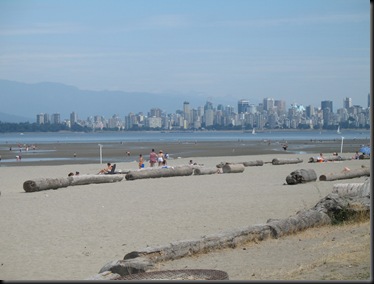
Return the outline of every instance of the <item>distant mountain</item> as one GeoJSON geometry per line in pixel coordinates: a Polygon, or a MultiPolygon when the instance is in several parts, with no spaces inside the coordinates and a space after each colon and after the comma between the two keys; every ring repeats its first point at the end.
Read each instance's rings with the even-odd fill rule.
{"type": "MultiPolygon", "coordinates": [[[[50,114],[57,113],[61,114],[61,119],[66,119],[70,117],[70,113],[74,111],[78,114],[78,118],[85,119],[89,116],[101,115],[108,119],[115,114],[123,118],[131,112],[135,113],[142,112],[145,114],[152,108],[158,108],[169,113],[173,113],[177,110],[183,108],[183,103],[186,99],[192,108],[204,105],[206,101],[206,98],[192,94],[185,97],[180,95],[172,94],[164,94],[140,92],[108,91],[110,90],[97,91],[81,90],[76,87],[58,83],[47,82],[31,84],[0,79],[0,120],[4,122],[22,122],[29,121],[31,123],[36,122],[36,115],[40,113],[46,113],[50,114]],[[24,118],[26,118],[22,121],[18,120],[24,118]]],[[[224,103],[224,101],[217,102],[215,104],[224,103]]]]}
{"type": "Polygon", "coordinates": [[[28,122],[32,123],[35,122],[35,116],[31,117],[27,117],[15,115],[4,113],[0,112],[0,122],[6,122],[15,123],[28,122]]]}

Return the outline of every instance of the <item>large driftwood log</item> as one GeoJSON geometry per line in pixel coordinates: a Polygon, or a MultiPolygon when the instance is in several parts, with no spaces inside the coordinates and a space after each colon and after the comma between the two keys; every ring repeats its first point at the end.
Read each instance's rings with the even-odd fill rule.
{"type": "Polygon", "coordinates": [[[27,192],[32,192],[45,190],[62,188],[70,186],[79,185],[93,184],[100,183],[108,183],[120,181],[123,179],[123,175],[83,175],[79,176],[74,176],[58,178],[40,178],[32,180],[28,180],[23,183],[23,189],[27,192]]]}
{"type": "Polygon", "coordinates": [[[243,172],[245,168],[243,164],[225,164],[222,168],[222,172],[225,173],[239,173],[243,172]]]}
{"type": "Polygon", "coordinates": [[[303,160],[298,158],[294,159],[283,159],[275,158],[272,160],[272,164],[275,165],[294,164],[301,163],[303,162],[303,160]]]}
{"type": "Polygon", "coordinates": [[[196,167],[195,169],[194,167],[193,174],[196,175],[203,175],[216,174],[219,169],[216,167],[196,167]]]}
{"type": "Polygon", "coordinates": [[[179,167],[161,168],[156,168],[149,170],[144,170],[142,169],[138,170],[130,171],[125,175],[126,180],[134,180],[138,179],[155,178],[167,177],[184,176],[188,176],[193,174],[193,167],[189,166],[177,166],[179,167]]]}
{"type": "Polygon", "coordinates": [[[243,164],[245,167],[252,166],[263,166],[264,162],[261,160],[257,160],[255,161],[251,161],[243,162],[243,164]]]}
{"type": "Polygon", "coordinates": [[[370,168],[362,168],[358,169],[346,171],[345,171],[337,173],[332,173],[325,175],[320,175],[319,180],[322,181],[330,181],[344,179],[349,179],[364,176],[370,176],[370,168]]]}
{"type": "Polygon", "coordinates": [[[289,173],[291,174],[287,176],[286,179],[287,184],[293,184],[304,183],[308,182],[315,181],[317,180],[317,176],[315,171],[312,169],[299,169],[289,173]]]}

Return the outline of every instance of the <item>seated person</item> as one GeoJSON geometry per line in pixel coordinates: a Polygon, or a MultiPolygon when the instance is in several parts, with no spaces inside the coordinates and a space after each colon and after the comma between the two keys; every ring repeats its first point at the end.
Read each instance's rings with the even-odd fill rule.
{"type": "Polygon", "coordinates": [[[166,162],[166,160],[163,160],[162,164],[162,168],[173,168],[169,166],[168,166],[166,162]]]}
{"type": "Polygon", "coordinates": [[[324,159],[323,153],[320,153],[320,155],[317,159],[317,162],[325,162],[325,157],[324,159]]]}
{"type": "Polygon", "coordinates": [[[101,170],[100,170],[98,174],[106,174],[111,172],[112,171],[112,167],[111,163],[108,162],[107,165],[107,167],[101,170]]]}

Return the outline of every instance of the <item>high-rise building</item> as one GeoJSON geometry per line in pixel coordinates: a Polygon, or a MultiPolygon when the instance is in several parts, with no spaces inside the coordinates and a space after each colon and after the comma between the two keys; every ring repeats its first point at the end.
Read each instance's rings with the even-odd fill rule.
{"type": "Polygon", "coordinates": [[[331,101],[322,101],[321,103],[321,107],[322,111],[328,108],[332,114],[333,110],[333,102],[331,101]]]}
{"type": "Polygon", "coordinates": [[[352,107],[352,99],[347,97],[343,100],[343,108],[348,109],[351,107],[352,107]]]}
{"type": "Polygon", "coordinates": [[[50,123],[50,115],[47,113],[45,113],[44,116],[44,123],[50,123]]]}
{"type": "Polygon", "coordinates": [[[273,109],[274,107],[274,99],[272,98],[266,98],[263,100],[264,110],[268,111],[273,109]]]}
{"type": "Polygon", "coordinates": [[[73,111],[70,115],[70,121],[71,125],[75,125],[73,124],[77,123],[78,117],[76,113],[74,112],[73,111]]]}
{"type": "Polygon", "coordinates": [[[58,113],[54,113],[56,114],[52,114],[52,123],[55,124],[60,124],[61,120],[60,122],[60,114],[58,113]]]}
{"type": "Polygon", "coordinates": [[[274,105],[277,109],[278,116],[279,115],[286,113],[286,102],[283,100],[274,100],[274,105]]]}
{"type": "Polygon", "coordinates": [[[45,123],[44,120],[44,115],[42,112],[41,114],[37,114],[36,117],[36,123],[40,125],[40,124],[44,124],[45,123]]]}
{"type": "Polygon", "coordinates": [[[191,121],[190,116],[190,107],[189,102],[185,101],[183,104],[183,115],[184,119],[186,122],[187,126],[189,125],[191,121]]]}
{"type": "Polygon", "coordinates": [[[238,111],[239,115],[241,113],[247,113],[249,108],[249,101],[247,100],[242,99],[238,101],[238,111]]]}

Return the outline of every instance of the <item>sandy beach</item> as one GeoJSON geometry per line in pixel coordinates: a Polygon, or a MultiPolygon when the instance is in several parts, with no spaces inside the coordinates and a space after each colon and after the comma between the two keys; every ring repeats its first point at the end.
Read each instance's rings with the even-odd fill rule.
{"type": "MultiPolygon", "coordinates": [[[[288,151],[264,143],[253,147],[240,147],[240,140],[237,145],[209,144],[200,145],[201,151],[193,151],[188,156],[188,147],[196,147],[195,143],[187,146],[175,156],[177,145],[140,145],[147,160],[150,148],[161,149],[172,154],[168,162],[169,166],[187,165],[190,160],[208,167],[213,167],[222,162],[241,162],[259,160],[269,162],[274,158],[300,158],[304,163],[276,166],[271,164],[255,167],[246,167],[244,173],[221,174],[148,179],[101,184],[84,185],[27,193],[23,189],[23,182],[34,179],[65,177],[70,172],[79,171],[81,175],[97,173],[105,164],[77,162],[23,163],[10,163],[0,168],[1,191],[0,202],[1,229],[0,234],[0,278],[4,280],[84,280],[97,273],[107,262],[123,258],[125,254],[150,246],[164,245],[174,241],[197,238],[229,229],[264,223],[270,218],[285,218],[295,214],[298,210],[311,208],[322,198],[331,192],[335,183],[363,183],[367,177],[335,181],[318,181],[295,185],[285,185],[285,177],[298,168],[314,169],[317,175],[340,172],[345,168],[357,169],[363,166],[370,167],[370,159],[317,163],[308,163],[308,158],[317,156],[322,151],[328,154],[339,150],[338,145],[316,145],[290,144],[288,151]]],[[[369,279],[371,270],[370,255],[370,222],[349,225],[309,229],[298,234],[229,250],[220,251],[161,264],[155,269],[219,269],[227,272],[231,280],[272,280],[295,279],[323,280],[341,277],[346,280],[369,279]],[[327,269],[329,273],[323,275],[323,268],[327,269]]],[[[131,162],[116,161],[118,171],[137,170],[136,154],[131,162]]],[[[361,140],[345,144],[347,148],[341,156],[352,157],[361,140]]],[[[79,150],[60,145],[68,156],[79,150]]],[[[86,155],[98,155],[96,151],[86,155]]],[[[108,160],[113,161],[107,152],[108,160]]]]}

